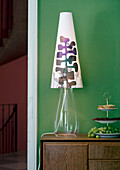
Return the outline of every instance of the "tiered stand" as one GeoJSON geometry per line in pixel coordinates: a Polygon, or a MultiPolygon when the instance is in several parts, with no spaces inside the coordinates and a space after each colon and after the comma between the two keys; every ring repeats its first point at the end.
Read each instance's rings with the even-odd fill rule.
{"type": "MultiPolygon", "coordinates": [[[[120,133],[113,133],[109,134],[111,133],[105,134],[96,133],[96,135],[99,135],[99,137],[106,138],[111,138],[120,137],[120,133]]],[[[114,123],[118,121],[120,121],[120,120],[94,120],[100,123],[106,123],[107,125],[107,127],[109,127],[109,123],[114,123]]],[[[106,108],[108,109],[101,108],[99,109],[98,107],[98,110],[105,111],[107,112],[107,118],[109,118],[109,111],[113,111],[117,109],[118,108],[106,108]]],[[[106,100],[106,105],[109,105],[109,100],[111,97],[109,92],[105,92],[107,93],[103,93],[105,94],[103,95],[106,100]]]]}

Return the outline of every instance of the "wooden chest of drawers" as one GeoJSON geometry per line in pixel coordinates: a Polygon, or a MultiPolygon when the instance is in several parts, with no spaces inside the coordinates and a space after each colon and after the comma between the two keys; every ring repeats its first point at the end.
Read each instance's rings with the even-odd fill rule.
{"type": "Polygon", "coordinates": [[[102,138],[97,139],[95,138],[89,138],[88,139],[87,134],[78,134],[80,135],[76,138],[58,138],[54,136],[56,135],[45,135],[41,138],[40,142],[41,150],[41,161],[40,159],[41,165],[41,170],[120,170],[120,138],[106,138],[108,139],[102,138]]]}

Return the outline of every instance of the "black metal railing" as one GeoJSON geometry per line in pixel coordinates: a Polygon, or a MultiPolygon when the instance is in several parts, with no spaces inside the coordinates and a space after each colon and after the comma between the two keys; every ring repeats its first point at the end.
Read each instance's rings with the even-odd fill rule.
{"type": "Polygon", "coordinates": [[[12,152],[16,152],[17,150],[17,104],[0,104],[0,154],[8,153],[12,152]]]}

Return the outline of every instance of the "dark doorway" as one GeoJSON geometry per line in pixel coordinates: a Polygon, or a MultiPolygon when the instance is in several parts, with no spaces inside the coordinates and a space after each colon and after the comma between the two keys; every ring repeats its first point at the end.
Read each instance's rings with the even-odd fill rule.
{"type": "Polygon", "coordinates": [[[28,13],[28,0],[0,0],[0,169],[4,170],[8,170],[13,168],[17,170],[17,166],[23,170],[27,170],[27,67],[28,63],[27,56],[27,37],[28,13]]]}

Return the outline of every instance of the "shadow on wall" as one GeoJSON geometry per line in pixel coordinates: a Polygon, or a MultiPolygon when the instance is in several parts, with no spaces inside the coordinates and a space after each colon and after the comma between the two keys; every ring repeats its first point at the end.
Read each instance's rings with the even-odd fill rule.
{"type": "Polygon", "coordinates": [[[27,27],[28,23],[27,19],[28,13],[27,6],[28,8],[28,0],[11,0],[7,1],[3,0],[0,0],[0,9],[3,9],[1,10],[0,11],[0,41],[2,37],[2,46],[4,47],[0,47],[0,65],[4,64],[20,57],[26,55],[27,47],[27,27]],[[12,18],[12,20],[9,19],[12,18]],[[4,32],[4,36],[3,34],[4,32]]]}

